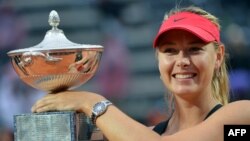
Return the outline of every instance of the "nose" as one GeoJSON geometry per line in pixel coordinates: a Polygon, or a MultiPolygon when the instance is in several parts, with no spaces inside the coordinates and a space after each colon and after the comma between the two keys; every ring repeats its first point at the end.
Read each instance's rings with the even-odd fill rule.
{"type": "Polygon", "coordinates": [[[182,51],[180,51],[178,55],[178,58],[176,64],[177,62],[177,66],[181,67],[185,67],[184,68],[190,65],[191,64],[189,56],[184,52],[182,51]]]}

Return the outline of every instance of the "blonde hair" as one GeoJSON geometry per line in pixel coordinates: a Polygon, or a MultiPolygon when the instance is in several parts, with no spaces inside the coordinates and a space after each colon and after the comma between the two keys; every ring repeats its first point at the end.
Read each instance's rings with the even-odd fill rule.
{"type": "MultiPolygon", "coordinates": [[[[223,59],[223,61],[219,69],[214,72],[212,82],[212,97],[218,102],[223,105],[227,104],[229,100],[229,81],[227,68],[226,61],[226,56],[224,56],[223,59]]],[[[218,19],[213,15],[198,7],[191,6],[189,7],[182,8],[178,9],[174,9],[172,10],[167,14],[165,14],[164,19],[165,20],[167,20],[169,16],[173,15],[179,12],[190,12],[195,14],[200,15],[206,18],[216,25],[220,31],[220,25],[218,19]]],[[[170,106],[168,107],[172,107],[173,101],[173,97],[171,94],[167,94],[167,98],[169,102],[170,106]]],[[[218,48],[221,44],[220,44],[216,42],[214,44],[216,51],[218,48]]]]}

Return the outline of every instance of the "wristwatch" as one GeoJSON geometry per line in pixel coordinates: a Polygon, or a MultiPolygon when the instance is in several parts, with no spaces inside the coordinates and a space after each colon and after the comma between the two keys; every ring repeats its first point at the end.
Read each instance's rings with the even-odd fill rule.
{"type": "Polygon", "coordinates": [[[108,107],[108,106],[112,104],[109,100],[104,100],[102,101],[101,101],[97,103],[93,106],[91,118],[91,119],[94,126],[96,124],[96,120],[97,118],[105,113],[108,107]]]}

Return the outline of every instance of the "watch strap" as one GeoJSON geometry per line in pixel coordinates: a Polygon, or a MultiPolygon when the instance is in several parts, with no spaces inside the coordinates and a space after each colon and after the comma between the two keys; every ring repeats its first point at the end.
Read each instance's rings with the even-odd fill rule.
{"type": "Polygon", "coordinates": [[[96,123],[97,118],[102,115],[106,112],[109,105],[113,105],[111,104],[113,103],[108,100],[104,100],[99,102],[98,102],[93,106],[91,118],[92,124],[95,125],[96,123]],[[103,104],[104,105],[104,109],[101,110],[104,110],[99,113],[95,111],[95,107],[100,104],[103,104]]]}

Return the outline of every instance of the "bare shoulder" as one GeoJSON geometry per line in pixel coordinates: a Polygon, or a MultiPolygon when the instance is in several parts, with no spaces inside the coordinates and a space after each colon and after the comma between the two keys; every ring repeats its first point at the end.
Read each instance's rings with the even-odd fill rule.
{"type": "Polygon", "coordinates": [[[241,106],[246,106],[250,104],[250,100],[237,100],[239,101],[235,101],[228,104],[228,105],[241,106]]]}
{"type": "Polygon", "coordinates": [[[163,139],[170,140],[170,138],[174,140],[178,140],[203,141],[214,141],[223,140],[224,131],[223,127],[227,124],[236,124],[249,125],[250,123],[250,100],[240,100],[238,101],[232,102],[226,105],[221,108],[216,112],[213,114],[206,120],[194,127],[186,129],[175,134],[170,136],[163,137],[163,139]]]}
{"type": "Polygon", "coordinates": [[[238,100],[240,101],[235,101],[228,104],[224,106],[213,115],[211,116],[211,120],[215,120],[222,123],[227,124],[250,124],[250,108],[247,107],[250,107],[250,100],[238,100]]]}
{"type": "Polygon", "coordinates": [[[244,109],[247,111],[249,111],[249,109],[245,109],[247,107],[250,106],[250,100],[237,100],[239,101],[235,101],[228,104],[222,108],[222,109],[226,111],[230,110],[228,111],[233,111],[238,112],[238,110],[244,110],[244,109]]]}

